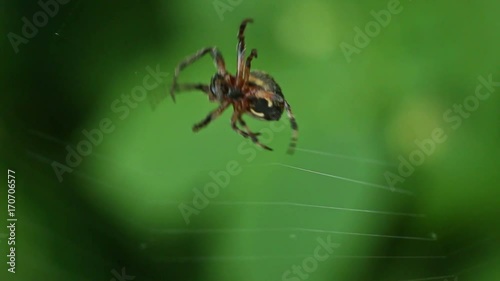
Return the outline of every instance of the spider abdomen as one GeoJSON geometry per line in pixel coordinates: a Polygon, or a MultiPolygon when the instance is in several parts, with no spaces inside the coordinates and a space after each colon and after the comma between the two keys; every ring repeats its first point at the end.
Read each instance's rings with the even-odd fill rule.
{"type": "Polygon", "coordinates": [[[277,120],[281,118],[283,111],[283,107],[281,104],[274,102],[270,99],[264,98],[249,98],[250,111],[253,116],[259,119],[270,120],[268,121],[277,120]]]}
{"type": "Polygon", "coordinates": [[[281,119],[284,109],[284,98],[280,87],[270,75],[264,72],[258,71],[252,71],[250,74],[247,86],[252,90],[250,92],[252,93],[248,99],[251,115],[259,119],[268,120],[268,121],[281,119]]]}
{"type": "Polygon", "coordinates": [[[260,87],[265,90],[268,91],[272,92],[282,97],[284,97],[282,93],[282,91],[280,87],[274,79],[273,77],[266,73],[261,71],[252,71],[250,74],[248,83],[250,84],[248,85],[254,85],[260,87]]]}

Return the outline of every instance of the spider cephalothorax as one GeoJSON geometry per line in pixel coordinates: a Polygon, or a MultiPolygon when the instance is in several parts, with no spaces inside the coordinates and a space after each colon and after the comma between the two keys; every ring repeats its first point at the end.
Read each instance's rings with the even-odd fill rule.
{"type": "Polygon", "coordinates": [[[255,133],[251,131],[243,120],[242,115],[246,113],[258,119],[270,121],[275,121],[280,119],[285,110],[291,123],[293,134],[288,153],[293,153],[296,144],[298,133],[298,127],[289,105],[285,99],[280,87],[271,76],[261,71],[250,71],[252,59],[257,58],[257,50],[253,48],[249,56],[245,60],[245,43],[244,32],[247,24],[254,21],[246,18],[241,24],[238,34],[237,57],[238,66],[236,76],[229,74],[226,69],[224,59],[216,47],[210,47],[202,49],[195,54],[187,58],[177,66],[171,91],[172,98],[175,102],[175,91],[188,90],[200,90],[206,93],[211,101],[221,104],[203,120],[192,127],[195,132],[206,126],[232,104],[234,111],[231,120],[231,125],[234,130],[246,138],[250,138],[255,143],[268,150],[273,150],[260,142],[257,137],[260,133],[255,133]],[[212,78],[210,85],[202,84],[177,84],[177,79],[181,71],[186,67],[207,54],[210,54],[218,71],[212,78]],[[245,130],[237,126],[238,122],[245,130]]]}

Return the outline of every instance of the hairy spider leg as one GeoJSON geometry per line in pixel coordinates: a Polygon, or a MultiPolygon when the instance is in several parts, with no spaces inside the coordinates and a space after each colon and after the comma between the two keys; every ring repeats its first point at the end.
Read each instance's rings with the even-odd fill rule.
{"type": "Polygon", "coordinates": [[[177,84],[175,87],[175,91],[179,92],[182,91],[188,91],[197,90],[201,91],[205,93],[209,96],[209,100],[211,101],[215,101],[216,99],[215,95],[210,91],[210,89],[209,85],[204,84],[200,83],[188,83],[186,84],[177,84]]]}
{"type": "Polygon", "coordinates": [[[258,136],[262,134],[258,132],[259,133],[252,132],[249,127],[248,127],[246,123],[242,118],[241,115],[238,120],[239,120],[240,125],[244,127],[249,135],[251,135],[258,136]]]}
{"type": "Polygon", "coordinates": [[[291,141],[289,145],[289,148],[287,152],[289,154],[293,154],[295,150],[298,139],[298,126],[295,118],[292,112],[291,107],[285,100],[285,107],[288,117],[290,120],[291,127],[293,132],[292,135],[291,141]]]}
{"type": "Polygon", "coordinates": [[[251,52],[246,61],[244,76],[244,83],[246,83],[249,79],[251,68],[251,63],[253,59],[258,57],[258,54],[257,49],[252,49],[251,52]]]}
{"type": "Polygon", "coordinates": [[[179,75],[182,70],[188,66],[201,58],[207,54],[210,54],[212,57],[219,74],[223,76],[227,76],[227,71],[225,66],[225,62],[222,55],[216,47],[208,47],[200,50],[192,56],[188,57],[177,66],[175,70],[173,81],[170,92],[173,100],[175,103],[175,92],[177,85],[177,80],[179,75]]]}
{"type": "Polygon", "coordinates": [[[239,128],[236,124],[236,122],[239,118],[239,113],[235,111],[232,116],[231,121],[231,125],[232,129],[238,133],[239,134],[246,138],[249,137],[249,134],[239,128]]]}
{"type": "Polygon", "coordinates": [[[231,121],[231,126],[233,130],[234,130],[244,137],[247,138],[249,137],[252,141],[253,143],[258,145],[264,149],[271,151],[273,150],[273,149],[263,144],[259,141],[257,137],[258,133],[252,133],[245,123],[241,118],[241,113],[235,112],[234,111],[231,121]],[[238,128],[236,124],[236,120],[245,125],[244,125],[248,132],[245,132],[238,128]]]}
{"type": "Polygon", "coordinates": [[[246,27],[248,23],[253,23],[253,19],[244,19],[240,26],[238,34],[237,56],[237,66],[236,81],[236,85],[237,87],[241,87],[244,83],[244,79],[245,57],[245,48],[246,50],[244,32],[246,27]]]}
{"type": "Polygon", "coordinates": [[[195,132],[196,132],[205,127],[212,121],[221,115],[228,107],[231,103],[229,102],[223,102],[219,107],[208,114],[205,119],[198,123],[193,126],[192,130],[195,132]]]}

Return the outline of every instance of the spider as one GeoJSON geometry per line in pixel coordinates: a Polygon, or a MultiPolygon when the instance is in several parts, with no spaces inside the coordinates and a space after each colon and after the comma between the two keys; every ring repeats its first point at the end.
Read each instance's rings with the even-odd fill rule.
{"type": "Polygon", "coordinates": [[[286,109],[293,133],[288,151],[289,155],[293,153],[298,139],[298,126],[289,104],[285,99],[280,87],[269,74],[261,71],[250,71],[252,60],[257,57],[257,49],[252,49],[245,62],[245,41],[244,32],[248,23],[253,23],[253,19],[244,19],[241,24],[237,36],[238,40],[237,49],[237,69],[236,76],[231,75],[226,69],[224,58],[216,47],[207,47],[188,57],[176,67],[172,85],[170,91],[173,100],[175,103],[175,91],[199,90],[208,95],[209,102],[219,102],[219,107],[212,111],[200,122],[194,125],[192,131],[197,132],[219,116],[232,104],[234,110],[231,119],[231,128],[245,138],[249,138],[257,145],[267,150],[273,151],[270,147],[263,144],[258,140],[259,133],[252,132],[241,117],[245,113],[260,120],[271,121],[278,121],[286,109]],[[177,80],[180,72],[185,68],[209,53],[218,72],[212,77],[210,85],[202,84],[186,84],[178,85],[177,80]],[[237,126],[238,122],[245,130],[237,126]]]}

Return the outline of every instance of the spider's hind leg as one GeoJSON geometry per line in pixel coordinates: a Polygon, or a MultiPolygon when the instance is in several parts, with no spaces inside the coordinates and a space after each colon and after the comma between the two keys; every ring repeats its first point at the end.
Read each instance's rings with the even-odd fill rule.
{"type": "Polygon", "coordinates": [[[248,127],[246,123],[241,117],[241,115],[238,119],[239,122],[241,126],[243,126],[246,130],[248,135],[258,136],[262,134],[260,133],[255,133],[251,131],[249,127],[248,127]]]}
{"type": "Polygon", "coordinates": [[[289,118],[292,130],[292,136],[287,153],[289,154],[293,154],[297,145],[298,137],[298,126],[295,118],[291,110],[291,109],[290,105],[286,102],[285,103],[285,107],[288,117],[289,118]]]}
{"type": "Polygon", "coordinates": [[[257,137],[261,133],[254,133],[250,131],[250,130],[246,124],[236,112],[235,112],[231,120],[231,126],[235,131],[241,135],[246,138],[250,138],[254,144],[255,144],[267,150],[272,151],[273,149],[263,144],[259,141],[257,137]],[[237,120],[246,128],[247,132],[244,131],[237,127],[236,122],[237,120]]]}

